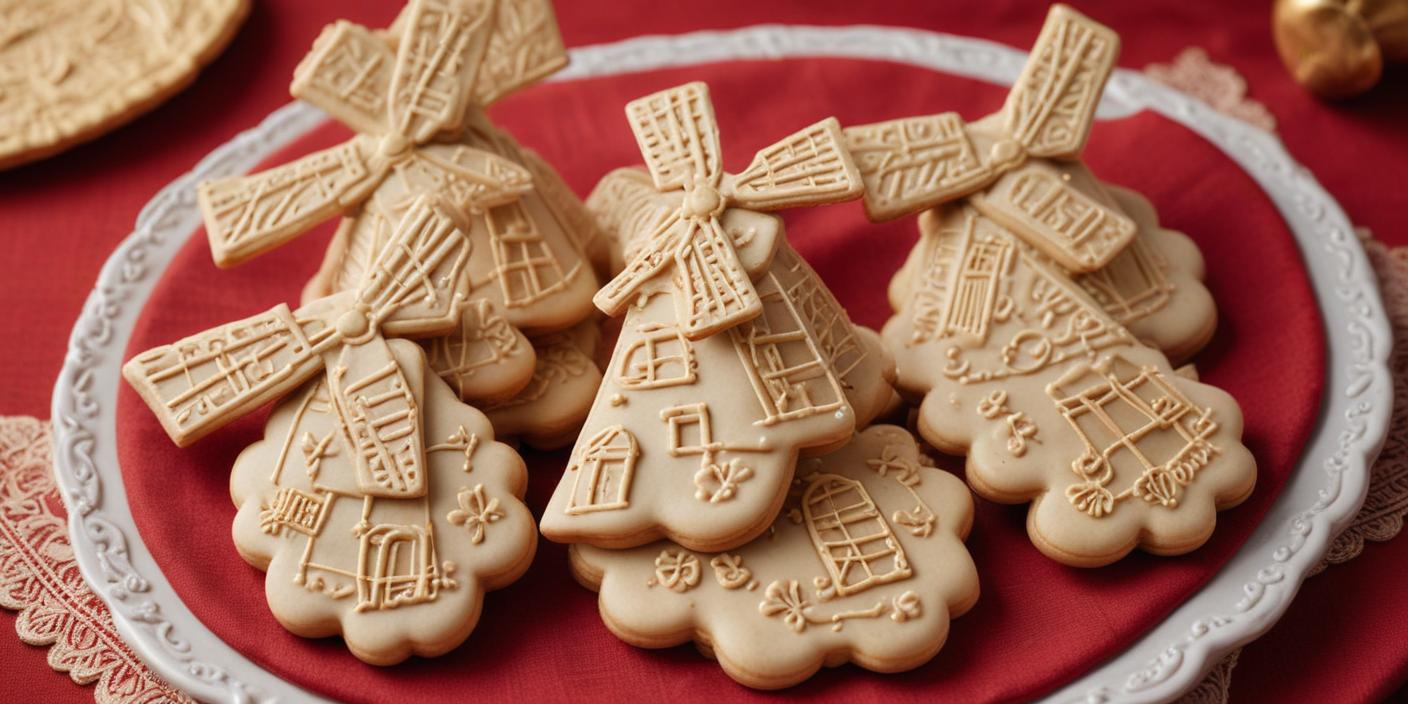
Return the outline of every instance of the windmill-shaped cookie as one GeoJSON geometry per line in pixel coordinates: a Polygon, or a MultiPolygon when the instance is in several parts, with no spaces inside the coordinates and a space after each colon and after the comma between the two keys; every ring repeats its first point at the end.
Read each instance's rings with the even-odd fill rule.
{"type": "MultiPolygon", "coordinates": [[[[871,210],[888,216],[941,204],[920,216],[921,241],[912,256],[901,304],[882,334],[896,359],[899,391],[919,401],[919,429],[926,439],[947,452],[968,455],[967,476],[974,489],[992,500],[1032,503],[1027,527],[1034,543],[1054,559],[1082,567],[1109,563],[1137,546],[1159,554],[1183,553],[1201,545],[1213,531],[1216,510],[1240,503],[1255,486],[1255,461],[1241,442],[1242,415],[1234,399],[1219,389],[1175,375],[1166,356],[1139,341],[1052,260],[1055,250],[1098,252],[1091,269],[1123,255],[1114,238],[1100,234],[1126,231],[1114,200],[1074,162],[1036,167],[1058,175],[1014,184],[1032,163],[997,179],[921,197],[918,190],[897,190],[893,179],[869,168],[870,184],[879,190],[871,210]]],[[[1118,42],[1110,31],[1062,6],[1055,6],[1004,112],[977,124],[1025,125],[1023,134],[1061,134],[1069,145],[1081,143],[1118,42]]],[[[853,134],[852,148],[869,143],[871,165],[884,160],[874,141],[853,134]]],[[[937,161],[932,167],[924,178],[942,184],[947,165],[937,161]]],[[[964,136],[955,155],[972,141],[964,136]]]]}
{"type": "Polygon", "coordinates": [[[533,349],[523,332],[551,332],[570,327],[590,315],[596,280],[583,252],[594,232],[579,205],[551,169],[488,124],[479,107],[562,66],[567,60],[548,0],[412,0],[389,31],[380,33],[343,20],[326,28],[295,73],[291,93],[322,108],[359,134],[345,143],[256,174],[202,183],[199,197],[216,263],[228,267],[268,250],[335,215],[346,214],[320,272],[310,284],[304,301],[353,287],[390,240],[396,224],[418,195],[434,195],[463,222],[475,245],[466,264],[470,301],[459,329],[432,347],[432,363],[466,400],[489,404],[510,398],[528,383],[534,367],[533,349]]]}
{"type": "Polygon", "coordinates": [[[706,87],[695,82],[642,98],[626,107],[652,172],[624,169],[607,176],[589,199],[626,249],[626,268],[597,298],[604,308],[624,316],[621,335],[568,467],[541,520],[541,530],[553,540],[624,548],[664,537],[698,550],[718,550],[741,544],[765,530],[780,507],[801,450],[823,451],[843,443],[884,404],[890,363],[873,335],[855,329],[814,273],[784,243],[780,218],[759,211],[793,205],[826,203],[859,196],[859,179],[842,149],[835,119],[821,121],[762,150],[748,169],[735,177],[722,171],[717,132],[706,87]]]}
{"type": "MultiPolygon", "coordinates": [[[[1195,244],[1183,234],[1160,228],[1156,211],[1137,193],[1100,183],[1077,159],[1089,133],[1095,107],[1118,52],[1118,36],[1059,4],[1053,8],[1028,64],[1000,112],[967,125],[953,112],[845,128],[847,143],[867,185],[866,208],[872,220],[885,220],[962,198],[1066,270],[1110,314],[1140,339],[1183,361],[1208,343],[1216,324],[1216,307],[1202,282],[1203,262],[1195,244]]],[[[889,296],[896,307],[910,297],[917,247],[892,283],[889,296]]]]}
{"type": "Polygon", "coordinates": [[[471,242],[423,197],[405,214],[392,241],[354,290],[321,299],[291,312],[286,305],[137,355],[122,370],[177,444],[187,444],[267,402],[303,387],[275,407],[263,440],[243,451],[232,474],[232,494],[240,508],[235,523],[235,543],[246,560],[267,572],[266,596],[276,617],[293,632],[310,637],[342,634],[353,653],[372,664],[392,664],[412,654],[439,655],[463,641],[475,624],[483,591],[510,583],[525,570],[535,548],[532,517],[521,502],[526,478],[521,458],[495,439],[485,415],[459,401],[444,382],[430,374],[419,346],[383,334],[437,334],[457,324],[466,286],[464,268],[471,242]],[[486,529],[494,539],[481,549],[486,529]]]}

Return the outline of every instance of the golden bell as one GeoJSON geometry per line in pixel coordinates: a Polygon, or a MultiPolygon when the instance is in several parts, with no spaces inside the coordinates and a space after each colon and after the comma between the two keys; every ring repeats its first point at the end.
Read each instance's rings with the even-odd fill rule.
{"type": "Polygon", "coordinates": [[[1385,62],[1408,62],[1408,0],[1277,0],[1273,10],[1273,35],[1280,57],[1297,82],[1318,96],[1331,99],[1352,97],[1371,89],[1380,80],[1385,62]]]}

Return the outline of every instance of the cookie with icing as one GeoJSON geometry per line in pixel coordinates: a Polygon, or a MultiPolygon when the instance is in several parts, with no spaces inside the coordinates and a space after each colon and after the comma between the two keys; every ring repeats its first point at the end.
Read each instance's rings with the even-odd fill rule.
{"type": "Polygon", "coordinates": [[[880,672],[902,671],[922,665],[941,651],[952,619],[971,609],[979,594],[978,574],[964,543],[974,515],[971,495],[959,479],[926,463],[909,432],[894,426],[875,425],[857,434],[841,450],[799,463],[784,509],[766,533],[733,551],[695,551],[667,541],[616,551],[574,544],[570,561],[579,582],[600,593],[600,612],[609,629],[628,644],[660,649],[693,640],[702,652],[717,659],[729,677],[754,688],[781,688],[801,682],[822,667],[851,663],[880,672]]]}
{"type": "Polygon", "coordinates": [[[591,298],[598,284],[588,251],[599,247],[593,221],[560,178],[546,163],[489,122],[483,110],[494,101],[565,66],[567,58],[549,0],[488,0],[481,2],[411,1],[390,28],[379,32],[344,20],[326,27],[295,71],[290,93],[322,108],[357,134],[345,143],[261,172],[203,182],[197,190],[214,260],[229,267],[276,247],[330,217],[344,216],[320,269],[304,290],[305,303],[352,287],[386,247],[399,220],[418,196],[432,196],[449,209],[474,244],[465,264],[469,288],[460,326],[444,339],[428,345],[432,364],[466,401],[489,405],[508,401],[530,384],[536,364],[527,334],[542,335],[568,329],[593,314],[591,298]]]}
{"type": "Polygon", "coordinates": [[[1177,373],[1164,354],[1135,340],[1067,275],[1031,251],[1016,236],[972,208],[956,203],[921,215],[920,264],[911,299],[887,324],[882,335],[896,358],[899,391],[919,401],[918,426],[924,438],[946,452],[967,455],[967,477],[974,490],[995,502],[1031,502],[1027,529],[1034,543],[1052,558],[1077,566],[1097,566],[1117,560],[1136,546],[1158,554],[1179,554],[1199,547],[1213,532],[1216,512],[1243,501],[1255,485],[1256,463],[1241,441],[1242,414],[1234,398],[1222,391],[1177,373]]]}
{"type": "Polygon", "coordinates": [[[443,334],[460,321],[467,279],[464,266],[471,243],[449,214],[421,196],[402,219],[391,242],[364,273],[357,287],[290,310],[287,304],[138,354],[124,365],[123,374],[178,444],[186,445],[271,401],[278,401],[262,440],[243,451],[232,474],[232,495],[239,509],[233,530],[237,547],[250,563],[267,571],[266,593],[272,612],[289,630],[309,638],[342,633],[351,652],[371,664],[393,664],[413,654],[436,656],[462,643],[476,623],[483,592],[513,582],[527,567],[537,546],[532,517],[521,501],[527,480],[523,462],[510,448],[496,441],[485,415],[463,403],[429,367],[420,345],[389,336],[443,334]]]}
{"type": "Polygon", "coordinates": [[[621,273],[598,294],[597,302],[607,313],[623,315],[621,333],[567,469],[540,522],[544,535],[554,540],[620,548],[666,538],[697,550],[722,550],[747,542],[767,528],[784,498],[799,454],[834,450],[879,412],[889,398],[892,363],[874,334],[855,327],[817,276],[784,241],[781,219],[764,211],[802,203],[824,203],[859,195],[859,180],[839,144],[839,127],[826,119],[761,151],[745,172],[725,175],[719,164],[717,134],[704,84],[688,84],[640,99],[627,107],[650,171],[622,169],[605,177],[588,201],[620,253],[621,273]],[[698,149],[678,149],[663,136],[678,133],[698,149]]]}
{"type": "Polygon", "coordinates": [[[532,514],[522,502],[527,480],[523,461],[511,448],[497,441],[486,415],[461,402],[444,382],[426,371],[422,351],[413,343],[393,339],[391,346],[421,404],[426,490],[419,496],[389,497],[367,494],[356,480],[353,457],[369,448],[348,445],[324,380],[314,380],[276,406],[265,428],[265,438],[242,451],[231,474],[231,495],[238,509],[232,531],[237,549],[248,563],[266,572],[265,593],[271,611],[286,629],[305,638],[341,635],[350,651],[360,659],[375,665],[392,665],[414,654],[426,658],[446,653],[467,639],[479,618],[484,592],[509,585],[526,571],[536,550],[536,531],[532,514]]]}

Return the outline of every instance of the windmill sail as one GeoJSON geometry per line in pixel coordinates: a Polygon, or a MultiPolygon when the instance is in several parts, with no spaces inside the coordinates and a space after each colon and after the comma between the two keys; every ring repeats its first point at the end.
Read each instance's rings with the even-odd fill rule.
{"type": "Polygon", "coordinates": [[[864,187],[861,177],[855,166],[846,156],[843,144],[844,138],[838,121],[834,118],[828,118],[803,129],[758,152],[750,166],[733,179],[733,202],[742,207],[757,210],[769,210],[849,199],[860,195],[864,187]]]}
{"type": "Polygon", "coordinates": [[[1057,5],[1052,8],[1022,73],[1004,105],[1005,131],[1020,143],[1030,155],[1040,157],[1074,158],[1084,146],[1098,101],[1119,52],[1120,42],[1116,33],[1065,6],[1057,5]]]}
{"type": "Polygon", "coordinates": [[[290,91],[293,96],[318,106],[359,133],[373,135],[387,134],[386,109],[395,55],[385,41],[364,27],[350,22],[340,21],[326,28],[315,42],[312,50],[296,67],[290,91]]]}
{"type": "Polygon", "coordinates": [[[491,35],[473,87],[473,102],[486,107],[507,94],[552,74],[567,65],[568,59],[550,0],[499,0],[491,35]]]}
{"type": "Polygon", "coordinates": [[[682,188],[702,181],[714,186],[722,174],[718,129],[706,85],[700,82],[693,82],[647,96],[627,103],[626,113],[657,189],[662,191],[682,188]]]}
{"type": "Polygon", "coordinates": [[[419,145],[441,131],[458,127],[473,88],[473,81],[487,44],[493,9],[492,0],[465,1],[443,0],[413,0],[405,15],[389,92],[389,112],[392,130],[419,145]]]}
{"type": "Polygon", "coordinates": [[[296,161],[249,176],[240,176],[204,182],[198,187],[198,196],[216,265],[224,267],[233,266],[277,246],[361,200],[381,179],[383,165],[372,161],[376,146],[371,138],[356,138],[338,146],[311,154],[296,161]]]}
{"type": "Polygon", "coordinates": [[[123,374],[157,416],[170,438],[182,448],[250,411],[292,390],[324,368],[321,353],[333,347],[340,338],[326,320],[294,314],[282,303],[268,311],[243,320],[232,322],[139,354],[124,365],[123,374]]]}
{"type": "Polygon", "coordinates": [[[865,205],[868,216],[875,221],[888,220],[968,194],[992,181],[993,171],[979,155],[960,117],[955,113],[943,113],[846,128],[844,132],[847,148],[854,159],[865,184],[865,205]]]}

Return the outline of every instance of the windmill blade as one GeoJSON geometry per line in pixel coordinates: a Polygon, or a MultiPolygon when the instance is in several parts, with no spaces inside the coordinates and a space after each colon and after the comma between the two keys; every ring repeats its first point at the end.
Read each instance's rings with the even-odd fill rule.
{"type": "Polygon", "coordinates": [[[1004,105],[1005,131],[1033,156],[1073,158],[1079,154],[1087,138],[1096,106],[1119,53],[1120,43],[1117,33],[1066,6],[1053,5],[1024,69],[1004,105]]]}
{"type": "Polygon", "coordinates": [[[670,217],[659,223],[658,227],[622,271],[597,292],[593,298],[594,304],[607,315],[614,316],[620,315],[636,296],[642,286],[663,272],[672,262],[672,253],[697,225],[694,221],[682,219],[677,209],[670,217]]]}
{"type": "Polygon", "coordinates": [[[201,182],[197,192],[215,263],[223,268],[233,266],[275,247],[365,198],[384,176],[385,163],[374,157],[376,150],[374,139],[367,137],[357,137],[338,146],[311,154],[296,161],[254,174],[201,182]]]}
{"type": "Polygon", "coordinates": [[[489,151],[464,145],[456,145],[450,157],[424,150],[418,151],[415,158],[421,159],[447,173],[451,178],[445,189],[451,196],[453,205],[467,211],[481,211],[513,202],[532,191],[534,187],[532,174],[524,167],[489,151]]]}
{"type": "Polygon", "coordinates": [[[395,55],[385,41],[366,28],[348,21],[339,21],[325,28],[296,69],[290,91],[293,96],[318,106],[360,134],[381,135],[388,132],[386,112],[395,55]]]}
{"type": "Polygon", "coordinates": [[[312,307],[293,313],[282,303],[269,311],[235,322],[229,323],[136,355],[123,366],[123,375],[157,416],[170,438],[183,447],[294,388],[323,369],[322,353],[338,343],[340,338],[333,326],[312,307]]]}
{"type": "Polygon", "coordinates": [[[731,179],[730,198],[735,205],[757,210],[770,210],[805,205],[832,203],[861,197],[864,187],[861,176],[844,145],[844,139],[839,122],[833,117],[815,123],[759,151],[747,169],[731,179]]]}
{"type": "Polygon", "coordinates": [[[678,324],[683,335],[692,340],[699,340],[757,317],[762,313],[762,302],[750,278],[717,220],[711,219],[700,224],[676,250],[674,280],[677,291],[674,298],[678,324]]]}
{"type": "Polygon", "coordinates": [[[425,495],[427,487],[423,431],[417,399],[422,396],[423,380],[421,374],[407,375],[384,338],[374,333],[367,341],[344,345],[328,375],[330,396],[340,419],[344,439],[353,452],[357,486],[360,492],[368,496],[398,498],[418,498],[425,495]]]}
{"type": "Polygon", "coordinates": [[[487,106],[505,95],[554,73],[567,65],[568,57],[550,0],[499,0],[487,48],[475,80],[472,99],[476,105],[487,106]]]}
{"type": "Polygon", "coordinates": [[[895,218],[967,195],[987,185],[993,178],[992,170],[981,158],[965,125],[958,115],[952,112],[894,120],[845,128],[844,133],[847,148],[855,162],[865,184],[864,204],[868,217],[877,222],[895,218]]]}
{"type": "Polygon", "coordinates": [[[719,135],[707,87],[703,82],[692,82],[630,101],[626,107],[626,113],[656,187],[660,191],[678,189],[700,181],[717,187],[722,176],[719,135]]]}
{"type": "Polygon", "coordinates": [[[416,200],[397,225],[390,241],[382,249],[364,274],[356,292],[355,309],[366,313],[366,330],[379,328],[387,334],[424,336],[448,333],[455,328],[460,317],[460,309],[470,289],[465,268],[471,248],[470,241],[446,214],[438,209],[429,197],[421,196],[416,200]]]}
{"type": "Polygon", "coordinates": [[[399,20],[403,28],[390,85],[389,108],[392,130],[417,144],[422,144],[440,131],[458,128],[472,91],[473,82],[488,41],[494,8],[492,0],[414,0],[399,20]]]}
{"type": "Polygon", "coordinates": [[[1001,224],[1072,272],[1085,273],[1104,267],[1133,240],[1137,229],[1134,221],[1122,213],[1087,169],[1075,162],[1057,167],[1045,162],[1033,161],[1006,173],[990,188],[970,199],[974,207],[991,219],[1001,224]]]}

